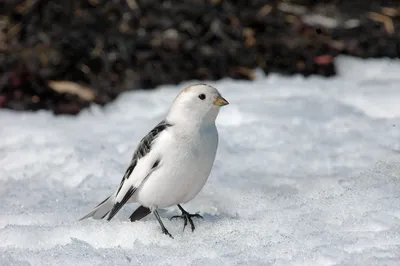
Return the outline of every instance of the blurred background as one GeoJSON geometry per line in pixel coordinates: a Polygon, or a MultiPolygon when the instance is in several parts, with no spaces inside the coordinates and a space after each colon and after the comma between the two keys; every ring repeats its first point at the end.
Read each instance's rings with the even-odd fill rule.
{"type": "Polygon", "coordinates": [[[363,58],[378,57],[398,58],[400,54],[400,9],[399,1],[366,0],[291,0],[256,0],[244,1],[222,0],[191,0],[185,1],[167,0],[2,0],[1,4],[0,37],[0,107],[16,110],[50,110],[56,114],[76,114],[93,102],[102,105],[111,101],[126,90],[151,89],[162,84],[175,84],[189,80],[217,80],[225,77],[250,80],[255,78],[255,70],[260,69],[267,74],[273,72],[287,75],[300,74],[306,76],[314,74],[328,77],[336,75],[335,57],[341,53],[363,58]]]}

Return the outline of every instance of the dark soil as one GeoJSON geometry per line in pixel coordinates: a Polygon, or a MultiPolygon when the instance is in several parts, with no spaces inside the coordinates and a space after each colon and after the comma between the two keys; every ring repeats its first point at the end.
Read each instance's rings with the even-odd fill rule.
{"type": "Polygon", "coordinates": [[[162,84],[175,84],[187,80],[215,80],[227,77],[238,79],[254,79],[254,69],[260,68],[266,73],[275,72],[289,75],[293,74],[335,76],[335,57],[341,53],[364,58],[377,57],[399,58],[400,52],[400,1],[363,0],[321,1],[304,0],[282,1],[253,0],[247,1],[219,0],[190,0],[186,1],[138,0],[3,0],[1,5],[0,38],[0,107],[18,110],[33,110],[46,109],[58,114],[76,114],[92,102],[103,105],[111,101],[123,91],[135,89],[150,89],[162,84]]]}

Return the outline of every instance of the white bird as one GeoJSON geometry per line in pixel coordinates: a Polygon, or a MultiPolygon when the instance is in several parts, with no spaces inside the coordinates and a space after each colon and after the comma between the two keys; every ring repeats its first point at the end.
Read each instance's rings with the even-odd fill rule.
{"type": "Polygon", "coordinates": [[[182,218],[184,222],[184,230],[189,220],[193,232],[195,227],[191,218],[196,217],[203,218],[198,214],[191,214],[184,210],[181,205],[191,200],[198,194],[205,184],[210,174],[215,158],[218,145],[218,133],[215,122],[221,106],[229,104],[214,87],[204,84],[198,84],[187,87],[180,92],[173,102],[165,119],[159,123],[141,140],[125,173],[116,191],[97,206],[90,212],[79,220],[91,217],[95,219],[103,219],[108,215],[108,222],[112,219],[125,203],[139,203],[140,205],[130,216],[131,222],[139,220],[153,212],[160,224],[163,233],[172,237],[164,225],[157,211],[158,209],[177,205],[183,215],[170,217],[172,218],[182,218]]]}

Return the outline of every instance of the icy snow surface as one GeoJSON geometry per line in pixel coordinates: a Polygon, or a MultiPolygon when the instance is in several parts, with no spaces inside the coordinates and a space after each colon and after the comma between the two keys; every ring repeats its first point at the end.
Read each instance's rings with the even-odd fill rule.
{"type": "Polygon", "coordinates": [[[400,265],[400,62],[385,60],[363,60],[341,57],[339,61],[340,76],[336,78],[262,76],[251,82],[227,80],[209,83],[219,89],[231,104],[221,109],[217,122],[220,134],[220,146],[210,179],[199,195],[184,207],[191,212],[199,211],[205,220],[195,220],[196,230],[192,233],[188,228],[183,232],[183,222],[179,220],[168,221],[168,217],[180,213],[176,207],[162,211],[163,222],[176,239],[163,235],[153,214],[134,224],[126,220],[137,205],[126,205],[112,221],[78,220],[114,190],[120,181],[138,141],[160,120],[179,90],[193,81],[177,86],[162,86],[156,90],[126,93],[103,110],[95,106],[76,117],[55,117],[48,112],[22,113],[0,110],[0,265],[284,265],[400,265]]]}

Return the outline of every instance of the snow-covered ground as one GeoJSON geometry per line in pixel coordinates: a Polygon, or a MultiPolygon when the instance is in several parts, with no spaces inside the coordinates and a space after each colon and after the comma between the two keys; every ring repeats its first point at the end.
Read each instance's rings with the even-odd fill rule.
{"type": "Polygon", "coordinates": [[[170,238],[162,234],[157,220],[152,214],[137,223],[130,223],[127,219],[136,206],[127,204],[112,221],[78,220],[114,190],[119,182],[140,138],[161,119],[179,89],[196,81],[174,86],[162,86],[156,90],[126,93],[103,110],[94,106],[77,117],[55,117],[48,112],[22,113],[0,110],[0,265],[274,265],[400,265],[400,62],[385,60],[363,60],[341,57],[339,61],[340,76],[336,78],[263,76],[252,82],[227,80],[209,83],[219,89],[231,104],[223,108],[217,121],[220,134],[220,146],[210,179],[200,194],[184,207],[191,212],[200,211],[205,220],[196,220],[196,230],[192,233],[188,228],[182,233],[183,223],[179,220],[168,221],[168,217],[180,213],[176,207],[162,211],[164,223],[175,238],[170,238]]]}

